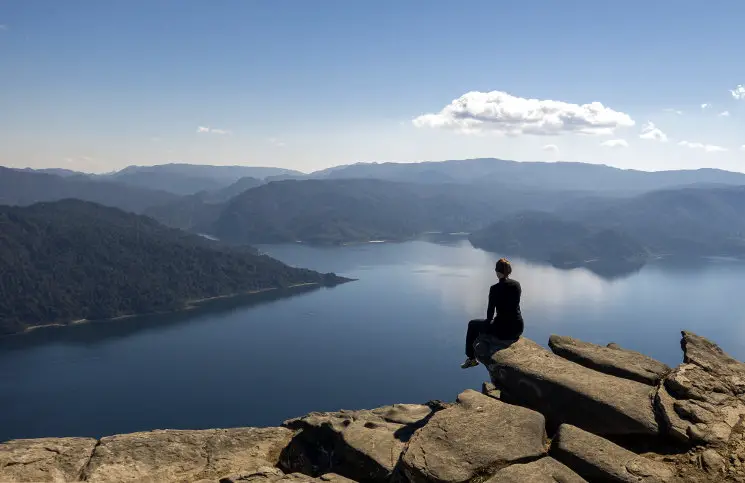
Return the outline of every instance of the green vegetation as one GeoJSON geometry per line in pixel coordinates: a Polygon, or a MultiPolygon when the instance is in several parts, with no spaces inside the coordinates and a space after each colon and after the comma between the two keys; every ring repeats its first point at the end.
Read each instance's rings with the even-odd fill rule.
{"type": "Polygon", "coordinates": [[[165,227],[149,218],[79,200],[64,200],[25,207],[0,207],[0,335],[18,332],[30,327],[55,323],[66,324],[79,319],[102,319],[125,315],[177,310],[193,300],[308,283],[331,285],[347,281],[340,277],[292,267],[245,247],[227,247],[201,237],[165,227]]]}

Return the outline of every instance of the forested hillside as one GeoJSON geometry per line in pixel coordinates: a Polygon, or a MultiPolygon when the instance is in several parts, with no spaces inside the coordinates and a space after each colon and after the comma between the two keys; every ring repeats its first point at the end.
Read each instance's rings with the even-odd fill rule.
{"type": "Polygon", "coordinates": [[[249,248],[223,246],[198,236],[165,227],[149,218],[78,200],[66,200],[52,203],[41,203],[26,207],[0,207],[0,333],[9,334],[30,327],[53,323],[65,324],[78,319],[99,319],[125,315],[182,309],[187,302],[198,299],[308,283],[329,285],[345,281],[337,276],[291,267],[249,248]]]}

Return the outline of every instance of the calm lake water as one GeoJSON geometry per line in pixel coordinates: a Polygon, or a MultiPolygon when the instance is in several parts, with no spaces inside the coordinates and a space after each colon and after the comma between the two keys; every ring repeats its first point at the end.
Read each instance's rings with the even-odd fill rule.
{"type": "MultiPolygon", "coordinates": [[[[485,315],[488,286],[495,282],[493,264],[499,256],[472,248],[466,240],[454,238],[436,244],[424,241],[325,248],[295,245],[260,247],[267,252],[288,263],[360,279],[331,289],[302,290],[292,294],[270,293],[248,299],[224,301],[190,313],[82,325],[68,328],[42,330],[0,340],[0,441],[13,438],[51,436],[95,436],[160,428],[199,428],[278,425],[285,419],[314,411],[368,408],[400,402],[424,402],[431,399],[452,400],[465,388],[478,388],[488,377],[483,366],[465,371],[461,369],[466,321],[485,315]]],[[[680,329],[688,329],[713,339],[739,360],[745,358],[745,263],[712,260],[681,264],[670,262],[651,264],[634,273],[603,278],[585,269],[566,271],[513,258],[514,277],[522,283],[526,336],[544,345],[553,332],[599,343],[613,342],[651,355],[671,365],[681,362],[680,329]]]]}

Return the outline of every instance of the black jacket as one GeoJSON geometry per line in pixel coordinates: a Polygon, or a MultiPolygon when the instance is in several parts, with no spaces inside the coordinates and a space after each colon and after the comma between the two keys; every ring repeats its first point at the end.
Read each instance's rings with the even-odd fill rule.
{"type": "Polygon", "coordinates": [[[515,280],[508,278],[503,278],[496,284],[490,287],[487,314],[487,320],[492,321],[490,328],[492,333],[499,338],[506,339],[517,339],[523,332],[524,326],[520,308],[521,288],[520,284],[515,280]]]}

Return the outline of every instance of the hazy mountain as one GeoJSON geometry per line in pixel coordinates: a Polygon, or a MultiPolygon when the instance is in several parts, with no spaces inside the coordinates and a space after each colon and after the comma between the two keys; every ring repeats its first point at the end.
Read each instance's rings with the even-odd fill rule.
{"type": "Polygon", "coordinates": [[[257,178],[249,177],[244,177],[231,184],[223,188],[215,190],[203,192],[197,194],[202,200],[208,203],[216,203],[225,202],[234,197],[250,189],[260,186],[266,182],[257,178]]]}
{"type": "Polygon", "coordinates": [[[470,239],[474,246],[496,252],[517,255],[530,259],[550,262],[558,266],[576,266],[601,261],[618,264],[639,262],[649,255],[700,256],[722,256],[745,257],[745,186],[731,187],[669,189],[647,193],[628,199],[608,199],[598,203],[564,204],[563,208],[553,213],[524,213],[501,219],[484,229],[471,234],[470,239]]]}
{"type": "Polygon", "coordinates": [[[609,191],[637,193],[698,183],[711,183],[731,185],[745,185],[745,174],[714,169],[683,170],[651,172],[632,170],[625,170],[604,165],[572,162],[520,162],[488,158],[414,163],[361,163],[314,172],[309,177],[321,179],[370,178],[419,183],[441,183],[445,182],[474,184],[498,182],[510,186],[538,189],[567,190],[609,191]]]}
{"type": "Polygon", "coordinates": [[[565,212],[565,217],[591,224],[621,230],[638,240],[653,251],[660,254],[745,256],[745,185],[735,187],[695,188],[672,189],[646,193],[634,198],[596,206],[577,206],[565,212]]]}
{"type": "Polygon", "coordinates": [[[21,171],[27,171],[39,173],[54,174],[63,177],[79,176],[80,177],[87,177],[88,175],[84,173],[76,171],[60,168],[46,168],[38,169],[26,168],[22,168],[21,171]]]}
{"type": "Polygon", "coordinates": [[[214,179],[229,184],[234,182],[243,177],[252,177],[260,179],[264,179],[271,176],[288,175],[304,175],[304,173],[288,169],[271,167],[233,166],[200,165],[181,163],[171,163],[162,165],[148,166],[130,166],[112,174],[114,175],[129,174],[135,172],[143,172],[177,174],[186,176],[208,178],[214,179]]]}
{"type": "Polygon", "coordinates": [[[70,198],[75,198],[120,208],[129,211],[140,213],[150,206],[161,205],[178,199],[175,195],[161,191],[132,187],[109,181],[90,179],[84,176],[71,176],[63,177],[53,174],[43,173],[31,170],[19,170],[0,167],[0,204],[13,205],[26,205],[43,201],[52,201],[70,198]]]}
{"type": "Polygon", "coordinates": [[[166,191],[178,195],[190,195],[202,191],[218,190],[224,188],[227,182],[207,177],[200,177],[173,172],[164,172],[157,170],[137,170],[133,171],[122,172],[106,176],[104,179],[115,181],[119,183],[141,188],[166,191]]]}
{"type": "MultiPolygon", "coordinates": [[[[583,196],[584,194],[529,190],[484,185],[465,189],[462,185],[405,183],[370,179],[340,179],[336,180],[294,180],[273,182],[249,190],[227,202],[209,232],[222,239],[240,242],[261,243],[294,241],[298,240],[315,243],[334,243],[377,239],[396,240],[405,239],[427,231],[459,232],[477,229],[499,217],[519,210],[536,209],[583,196]]],[[[168,220],[174,218],[162,212],[153,214],[159,219],[168,220]]]]}
{"type": "Polygon", "coordinates": [[[525,212],[502,219],[481,230],[471,234],[468,238],[475,247],[499,253],[521,256],[527,259],[550,263],[558,267],[585,266],[592,263],[612,261],[616,263],[638,263],[644,261],[649,255],[648,250],[640,243],[621,231],[602,227],[592,226],[576,221],[564,220],[553,214],[537,212],[525,212]]]}
{"type": "Polygon", "coordinates": [[[57,202],[36,204],[28,207],[0,207],[0,333],[12,333],[30,327],[52,323],[65,324],[78,319],[98,319],[130,314],[180,309],[191,300],[287,286],[303,283],[335,284],[344,280],[332,275],[291,267],[248,248],[228,247],[201,237],[165,227],[147,217],[126,213],[120,210],[77,200],[66,200],[57,202]]]}
{"type": "Polygon", "coordinates": [[[237,182],[242,178],[251,178],[262,180],[266,177],[284,175],[303,175],[299,172],[281,168],[237,166],[222,166],[179,164],[166,164],[151,166],[130,166],[119,171],[98,176],[133,186],[162,190],[181,195],[190,195],[205,191],[215,192],[228,187],[237,182]]]}
{"type": "Polygon", "coordinates": [[[219,217],[225,205],[220,203],[209,203],[205,202],[201,194],[197,194],[179,198],[168,203],[151,207],[144,211],[144,214],[151,217],[169,227],[200,233],[204,233],[212,231],[212,225],[219,217]]]}

